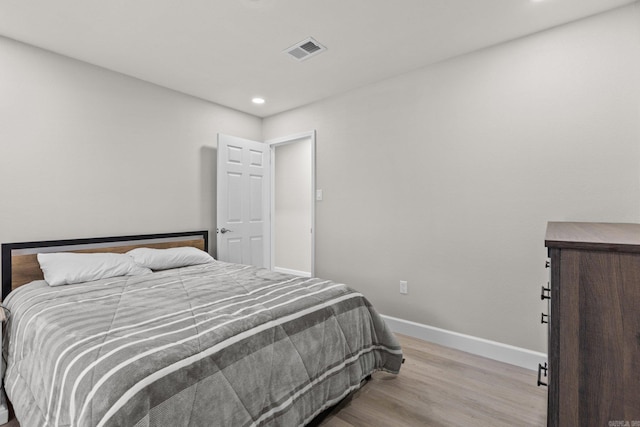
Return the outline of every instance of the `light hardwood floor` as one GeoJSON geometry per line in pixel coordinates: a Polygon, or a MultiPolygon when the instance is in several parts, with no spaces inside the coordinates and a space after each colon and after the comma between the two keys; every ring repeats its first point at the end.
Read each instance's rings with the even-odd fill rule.
{"type": "MultiPolygon", "coordinates": [[[[537,427],[546,425],[546,389],[536,386],[536,372],[502,363],[398,334],[406,362],[397,376],[384,373],[376,373],[366,385],[335,409],[319,424],[323,427],[359,427],[363,426],[406,427],[424,426],[433,427],[498,427],[502,426],[537,427]]],[[[13,419],[0,427],[19,427],[17,420],[13,419]]]]}
{"type": "Polygon", "coordinates": [[[448,426],[465,427],[498,426],[546,426],[546,388],[536,386],[537,372],[506,364],[449,348],[401,335],[397,335],[403,349],[405,362],[398,376],[382,373],[374,374],[372,380],[354,394],[352,399],[339,405],[320,425],[324,427],[379,426],[427,426],[431,427],[448,426]]]}

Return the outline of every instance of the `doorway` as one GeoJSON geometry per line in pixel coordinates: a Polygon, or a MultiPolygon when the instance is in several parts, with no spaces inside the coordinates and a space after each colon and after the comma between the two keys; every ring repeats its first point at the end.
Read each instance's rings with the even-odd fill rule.
{"type": "Polygon", "coordinates": [[[271,151],[271,270],[310,277],[314,276],[315,218],[315,131],[311,131],[267,141],[271,151]]]}

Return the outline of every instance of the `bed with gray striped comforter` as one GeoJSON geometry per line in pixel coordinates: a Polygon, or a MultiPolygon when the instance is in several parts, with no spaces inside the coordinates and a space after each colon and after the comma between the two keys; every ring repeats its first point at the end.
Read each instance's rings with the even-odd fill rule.
{"type": "Polygon", "coordinates": [[[13,291],[4,303],[12,311],[6,330],[7,369],[4,384],[21,426],[196,426],[303,425],[360,386],[361,380],[376,370],[398,373],[402,358],[401,348],[381,318],[362,295],[337,282],[286,275],[254,267],[218,262],[132,277],[122,277],[51,288],[43,281],[32,282],[13,291]]]}

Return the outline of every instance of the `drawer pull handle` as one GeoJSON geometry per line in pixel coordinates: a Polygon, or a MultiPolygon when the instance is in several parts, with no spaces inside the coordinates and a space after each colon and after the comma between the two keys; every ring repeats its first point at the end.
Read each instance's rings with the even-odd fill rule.
{"type": "Polygon", "coordinates": [[[550,294],[551,290],[549,287],[544,287],[546,286],[542,285],[541,298],[541,300],[549,299],[551,298],[550,294]]]}
{"type": "Polygon", "coordinates": [[[541,323],[543,324],[547,324],[549,323],[548,320],[545,320],[549,318],[548,314],[541,313],[541,323]]]}
{"type": "Polygon", "coordinates": [[[538,371],[537,385],[540,386],[548,386],[548,384],[544,382],[541,381],[541,375],[543,370],[545,379],[547,376],[547,371],[548,369],[546,361],[543,367],[542,364],[539,364],[538,371]]]}
{"type": "Polygon", "coordinates": [[[550,268],[551,264],[551,261],[549,260],[548,259],[545,263],[545,268],[550,268]]]}

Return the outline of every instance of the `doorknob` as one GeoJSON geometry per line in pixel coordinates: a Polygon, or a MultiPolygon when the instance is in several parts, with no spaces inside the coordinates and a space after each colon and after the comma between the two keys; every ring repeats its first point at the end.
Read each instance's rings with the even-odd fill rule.
{"type": "Polygon", "coordinates": [[[223,234],[224,234],[228,232],[232,232],[232,230],[224,228],[223,228],[218,231],[223,234]]]}

